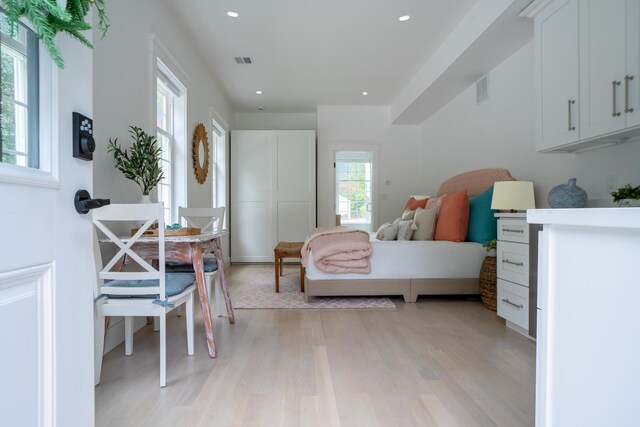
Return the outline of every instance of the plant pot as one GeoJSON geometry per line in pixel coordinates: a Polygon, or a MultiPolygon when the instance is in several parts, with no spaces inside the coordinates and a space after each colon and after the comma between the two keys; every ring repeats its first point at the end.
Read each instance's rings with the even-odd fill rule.
{"type": "Polygon", "coordinates": [[[616,202],[618,203],[618,207],[640,207],[640,199],[623,199],[616,202]]]}
{"type": "Polygon", "coordinates": [[[494,256],[486,256],[481,267],[479,280],[481,299],[484,306],[493,311],[497,311],[497,258],[494,256]]]}

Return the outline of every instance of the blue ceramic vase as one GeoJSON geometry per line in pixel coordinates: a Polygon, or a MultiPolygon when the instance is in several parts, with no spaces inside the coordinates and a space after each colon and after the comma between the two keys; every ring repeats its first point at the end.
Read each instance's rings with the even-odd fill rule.
{"type": "Polygon", "coordinates": [[[576,186],[576,178],[572,178],[568,180],[567,184],[562,184],[555,187],[549,192],[548,199],[549,206],[552,208],[581,208],[586,206],[587,200],[587,194],[581,187],[576,186]]]}

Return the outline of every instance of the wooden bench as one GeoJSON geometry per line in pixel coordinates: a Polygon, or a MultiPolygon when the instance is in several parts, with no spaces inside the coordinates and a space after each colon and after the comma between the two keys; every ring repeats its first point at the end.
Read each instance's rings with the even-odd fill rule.
{"type": "MultiPolygon", "coordinates": [[[[275,292],[279,293],[279,279],[283,274],[283,260],[286,258],[291,258],[302,259],[301,250],[303,246],[303,242],[279,242],[274,249],[275,277],[275,292]]],[[[300,282],[301,292],[304,292],[304,280],[305,270],[301,262],[300,269],[300,282]]]]}

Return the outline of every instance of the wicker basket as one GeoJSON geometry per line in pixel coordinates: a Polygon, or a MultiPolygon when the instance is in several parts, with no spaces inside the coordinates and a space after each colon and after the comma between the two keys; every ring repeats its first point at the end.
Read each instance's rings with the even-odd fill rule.
{"type": "Polygon", "coordinates": [[[493,311],[497,311],[497,283],[496,272],[497,258],[493,256],[486,256],[481,266],[479,282],[482,303],[485,307],[493,311]]]}

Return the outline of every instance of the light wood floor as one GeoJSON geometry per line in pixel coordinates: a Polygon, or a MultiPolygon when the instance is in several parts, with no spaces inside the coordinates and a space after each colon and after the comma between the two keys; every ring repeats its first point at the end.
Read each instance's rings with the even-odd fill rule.
{"type": "MultiPolygon", "coordinates": [[[[96,426],[398,426],[534,426],[535,343],[504,326],[504,321],[475,301],[420,298],[415,304],[406,304],[400,299],[394,299],[397,309],[390,310],[236,310],[236,325],[230,325],[226,318],[216,318],[214,326],[219,355],[216,360],[208,357],[200,315],[196,319],[196,355],[187,357],[184,321],[172,314],[168,321],[167,388],[159,388],[157,334],[148,326],[134,336],[134,355],[125,358],[122,344],[105,356],[101,384],[96,387],[96,426]]],[[[232,296],[241,290],[258,270],[252,266],[234,266],[228,270],[232,296]]],[[[297,274],[298,269],[288,268],[285,274],[297,274]]]]}

